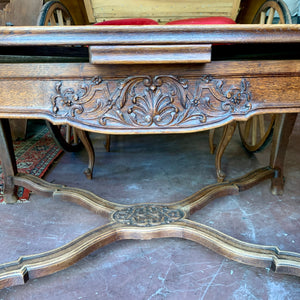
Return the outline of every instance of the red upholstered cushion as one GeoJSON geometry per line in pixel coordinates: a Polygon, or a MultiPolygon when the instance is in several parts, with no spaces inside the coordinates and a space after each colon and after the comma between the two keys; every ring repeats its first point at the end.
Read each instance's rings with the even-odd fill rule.
{"type": "Polygon", "coordinates": [[[158,25],[158,21],[157,23],[155,20],[144,18],[132,18],[128,19],[124,19],[110,20],[96,23],[93,25],[158,25]]]}
{"type": "Polygon", "coordinates": [[[172,21],[167,23],[167,25],[197,25],[201,24],[203,25],[216,24],[214,25],[221,24],[237,24],[232,19],[225,17],[219,16],[221,17],[211,17],[195,18],[178,20],[172,21]]]}

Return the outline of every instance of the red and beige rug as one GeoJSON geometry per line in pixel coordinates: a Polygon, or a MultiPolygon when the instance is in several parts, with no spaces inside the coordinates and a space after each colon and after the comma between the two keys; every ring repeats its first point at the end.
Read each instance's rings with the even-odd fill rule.
{"type": "MultiPolygon", "coordinates": [[[[26,173],[31,174],[37,176],[41,178],[49,168],[53,162],[62,152],[62,151],[55,143],[51,135],[46,127],[42,127],[36,134],[29,138],[23,141],[15,141],[14,144],[15,154],[17,162],[18,171],[21,173],[26,173]]],[[[26,201],[29,197],[30,191],[22,187],[18,187],[18,195],[19,201],[26,201]]],[[[2,188],[3,184],[3,177],[1,165],[0,161],[0,204],[4,204],[2,188]]]]}

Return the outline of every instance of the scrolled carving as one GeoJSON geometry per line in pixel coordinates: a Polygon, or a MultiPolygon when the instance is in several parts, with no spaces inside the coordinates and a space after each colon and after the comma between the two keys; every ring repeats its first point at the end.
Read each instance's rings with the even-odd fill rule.
{"type": "Polygon", "coordinates": [[[64,107],[70,107],[69,114],[74,118],[76,114],[80,114],[84,112],[84,104],[87,103],[81,100],[88,97],[89,97],[93,86],[98,85],[101,81],[101,77],[95,77],[89,82],[85,82],[81,84],[77,91],[72,88],[68,88],[62,91],[62,82],[57,82],[55,86],[56,95],[52,96],[51,100],[53,108],[53,112],[56,113],[59,111],[59,107],[63,108],[64,107]]]}
{"type": "Polygon", "coordinates": [[[95,126],[114,128],[160,128],[191,127],[200,126],[204,123],[212,123],[217,120],[221,120],[233,114],[246,114],[251,108],[251,94],[249,90],[249,83],[243,78],[238,85],[228,85],[225,80],[216,79],[211,76],[206,76],[196,79],[187,80],[170,75],[148,76],[132,76],[120,81],[112,80],[105,81],[98,77],[94,77],[91,81],[82,83],[77,90],[70,88],[62,89],[62,82],[57,83],[55,89],[56,94],[51,99],[54,114],[77,120],[86,123],[91,123],[95,126]]]}
{"type": "Polygon", "coordinates": [[[142,205],[140,206],[132,206],[118,211],[113,214],[112,218],[116,221],[120,223],[133,226],[146,227],[168,224],[179,220],[184,217],[184,212],[179,209],[169,209],[168,207],[159,205],[142,205]]]}

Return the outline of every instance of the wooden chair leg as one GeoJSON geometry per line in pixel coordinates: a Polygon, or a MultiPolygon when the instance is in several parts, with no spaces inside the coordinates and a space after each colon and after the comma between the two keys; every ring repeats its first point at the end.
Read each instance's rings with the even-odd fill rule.
{"type": "Polygon", "coordinates": [[[272,194],[276,195],[280,195],[283,193],[284,183],[284,174],[283,176],[284,161],[288,144],[289,138],[291,134],[297,117],[297,113],[292,113],[288,114],[281,114],[276,116],[273,138],[271,153],[270,160],[270,166],[276,170],[275,176],[272,180],[271,188],[272,194]]]}
{"type": "Polygon", "coordinates": [[[106,135],[106,139],[105,146],[106,152],[110,152],[111,140],[111,135],[106,135]]]}
{"type": "Polygon", "coordinates": [[[215,162],[217,178],[218,182],[223,182],[226,175],[221,169],[221,160],[224,152],[226,148],[230,141],[231,140],[236,128],[236,121],[233,122],[225,126],[224,127],[222,136],[217,148],[216,153],[215,162]]]}
{"type": "Polygon", "coordinates": [[[6,119],[0,119],[0,158],[1,160],[4,179],[3,190],[4,201],[7,203],[15,203],[17,200],[17,188],[14,184],[14,177],[17,173],[17,167],[14,152],[9,121],[6,119]]]}
{"type": "Polygon", "coordinates": [[[92,179],[93,174],[93,170],[95,161],[95,154],[93,146],[88,134],[88,132],[82,130],[76,129],[76,131],[88,154],[89,159],[88,166],[85,170],[84,172],[86,176],[88,179],[92,179]]]}
{"type": "Polygon", "coordinates": [[[214,137],[215,129],[211,129],[210,131],[209,129],[209,143],[210,153],[213,154],[214,154],[215,148],[216,147],[214,143],[214,137]]]}

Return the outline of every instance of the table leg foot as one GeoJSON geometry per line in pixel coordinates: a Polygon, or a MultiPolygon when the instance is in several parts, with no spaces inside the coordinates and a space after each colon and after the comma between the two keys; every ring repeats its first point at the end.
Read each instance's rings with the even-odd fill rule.
{"type": "Polygon", "coordinates": [[[271,182],[271,190],[274,195],[282,195],[284,187],[284,172],[283,167],[290,135],[291,135],[297,117],[297,113],[292,113],[288,114],[281,114],[276,116],[271,153],[270,160],[270,167],[277,171],[274,177],[271,182]]]}
{"type": "Polygon", "coordinates": [[[13,204],[17,202],[18,198],[15,194],[15,193],[10,194],[6,193],[3,195],[3,199],[6,204],[13,204]]]}
{"type": "Polygon", "coordinates": [[[93,174],[93,170],[95,161],[95,155],[93,145],[91,141],[87,132],[82,130],[77,129],[76,131],[86,150],[88,154],[89,161],[88,162],[88,166],[84,171],[84,173],[88,179],[92,179],[93,174]]]}

